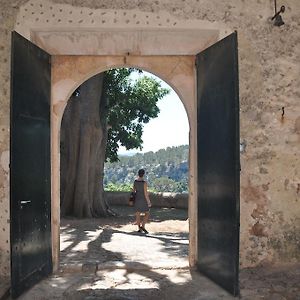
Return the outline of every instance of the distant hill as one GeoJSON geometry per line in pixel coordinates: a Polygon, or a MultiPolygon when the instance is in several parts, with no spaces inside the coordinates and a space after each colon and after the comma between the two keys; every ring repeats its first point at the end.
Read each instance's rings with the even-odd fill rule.
{"type": "Polygon", "coordinates": [[[144,168],[146,172],[146,177],[150,189],[157,192],[188,192],[188,161],[189,145],[181,145],[183,146],[169,147],[165,149],[161,149],[156,152],[137,153],[131,156],[125,156],[123,155],[119,157],[120,161],[115,163],[106,163],[104,169],[104,184],[107,188],[110,184],[116,185],[128,185],[132,186],[132,184],[137,175],[137,171],[142,168],[144,168]]]}

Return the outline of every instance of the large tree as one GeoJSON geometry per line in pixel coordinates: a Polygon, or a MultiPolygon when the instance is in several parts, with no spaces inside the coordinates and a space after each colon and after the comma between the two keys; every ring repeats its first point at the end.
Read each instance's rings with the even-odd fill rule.
{"type": "Polygon", "coordinates": [[[119,159],[117,154],[120,144],[128,149],[142,148],[142,140],[143,126],[152,118],[158,117],[159,109],[156,103],[170,91],[161,87],[160,82],[151,77],[145,76],[140,76],[134,81],[130,75],[138,70],[129,68],[115,69],[96,75],[85,82],[72,95],[65,110],[61,128],[61,214],[79,217],[91,217],[108,216],[111,212],[106,202],[103,187],[104,160],[115,161],[119,159]]]}

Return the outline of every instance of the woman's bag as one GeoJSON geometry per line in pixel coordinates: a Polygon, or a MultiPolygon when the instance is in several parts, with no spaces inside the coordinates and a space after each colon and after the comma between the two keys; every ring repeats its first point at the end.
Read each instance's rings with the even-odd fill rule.
{"type": "Polygon", "coordinates": [[[131,192],[129,199],[129,206],[134,206],[135,198],[135,192],[131,192]]]}

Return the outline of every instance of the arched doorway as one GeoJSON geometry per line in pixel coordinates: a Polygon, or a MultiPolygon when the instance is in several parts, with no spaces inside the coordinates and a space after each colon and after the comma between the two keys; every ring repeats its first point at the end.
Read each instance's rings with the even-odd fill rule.
{"type": "Polygon", "coordinates": [[[11,206],[12,240],[11,244],[12,268],[12,277],[14,297],[52,270],[51,256],[47,256],[47,267],[41,271],[44,266],[41,259],[41,267],[35,268],[34,264],[27,264],[28,247],[36,247],[34,253],[42,259],[45,252],[52,253],[54,271],[57,270],[59,259],[59,164],[60,124],[66,102],[75,89],[86,79],[109,68],[121,66],[133,66],[153,72],[170,84],[180,96],[186,108],[190,124],[190,186],[189,209],[190,237],[190,267],[196,264],[202,272],[235,295],[238,293],[239,245],[239,117],[237,51],[237,34],[233,33],[197,55],[130,56],[129,54],[117,56],[53,56],[49,65],[51,56],[23,38],[14,34],[12,81],[11,156],[11,206]],[[35,138],[32,134],[36,128],[42,139],[48,136],[51,122],[51,160],[49,155],[48,138],[38,154],[46,161],[47,174],[39,180],[40,186],[47,193],[47,197],[42,196],[40,189],[27,190],[29,194],[40,197],[36,201],[24,199],[18,193],[18,180],[22,181],[24,187],[34,187],[31,177],[25,175],[28,170],[32,176],[42,164],[36,164],[35,155],[29,155],[25,166],[23,152],[17,151],[22,147],[31,153],[30,149],[34,146],[35,138]],[[51,223],[47,212],[44,227],[47,234],[52,230],[52,252],[49,239],[39,233],[41,224],[35,219],[29,220],[33,213],[42,218],[45,211],[39,206],[35,206],[41,197],[48,206],[46,198],[51,198],[51,223]],[[27,241],[17,230],[28,220],[36,235],[36,242],[32,243],[30,228],[25,227],[27,241]],[[50,194],[49,169],[50,161],[52,185],[50,194]],[[23,132],[31,137],[30,142],[23,138],[23,132]],[[32,211],[23,209],[23,205],[37,209],[32,211]],[[38,116],[45,110],[45,119],[38,116]],[[51,85],[51,106],[49,102],[51,85]],[[45,122],[43,126],[39,126],[40,122],[45,122]]]}
{"type": "MultiPolygon", "coordinates": [[[[88,216],[104,212],[100,208],[106,208],[106,200],[102,195],[107,195],[101,188],[102,182],[101,178],[105,149],[101,142],[106,131],[105,120],[110,120],[113,115],[113,122],[108,123],[116,130],[112,140],[108,134],[107,146],[112,144],[119,139],[118,130],[122,124],[122,136],[124,132],[124,128],[128,128],[132,136],[134,124],[137,124],[137,116],[147,116],[150,108],[154,109],[153,99],[158,96],[153,96],[152,89],[144,94],[139,87],[139,97],[131,96],[135,85],[133,81],[130,95],[122,91],[127,90],[125,82],[116,78],[126,78],[126,83],[131,77],[128,73],[141,79],[139,84],[146,81],[155,90],[154,94],[165,93],[163,87],[155,88],[160,79],[149,74],[134,72],[124,69],[113,69],[108,72],[95,75],[83,83],[72,95],[64,112],[61,128],[61,151],[60,155],[61,169],[61,205],[60,266],[63,270],[69,266],[88,263],[102,268],[106,265],[115,261],[128,265],[135,263],[148,268],[156,268],[160,266],[183,266],[188,267],[188,240],[187,195],[182,196],[186,206],[166,209],[164,205],[157,205],[159,194],[149,195],[152,203],[150,223],[146,225],[150,233],[150,238],[142,234],[137,234],[134,222],[134,209],[128,207],[127,201],[120,206],[109,205],[109,212],[117,213],[118,217],[100,218],[93,219],[88,216]],[[107,76],[116,84],[108,84],[111,103],[101,96],[103,79],[105,83],[109,83],[107,76]],[[67,216],[81,217],[77,221],[67,216]],[[131,249],[129,245],[134,246],[138,251],[131,249]],[[96,152],[101,155],[92,155],[96,152]]],[[[171,101],[161,97],[158,104],[168,103],[169,111],[179,106],[183,112],[181,118],[176,114],[168,135],[173,130],[178,133],[182,125],[188,123],[186,112],[180,100],[174,93],[171,101]]],[[[154,188],[156,183],[158,193],[162,191],[158,185],[167,177],[160,178],[165,171],[155,170],[154,165],[146,166],[146,178],[149,188],[154,188]]],[[[168,175],[174,178],[180,171],[177,158],[182,153],[174,149],[168,151],[171,170],[168,175]],[[174,173],[176,165],[179,169],[174,173]]],[[[140,162],[135,164],[135,170],[130,179],[130,187],[136,177],[137,168],[144,166],[140,162]]],[[[129,175],[132,170],[132,165],[122,174],[114,167],[112,171],[115,175],[129,175]]],[[[160,128],[154,132],[151,138],[152,146],[160,136],[161,124],[160,128]]],[[[163,154],[157,154],[154,159],[162,165],[163,154]]],[[[185,142],[188,138],[188,129],[185,129],[185,142]]],[[[160,121],[166,126],[167,117],[164,113],[165,120],[160,121]]],[[[141,119],[137,125],[144,125],[141,119]]],[[[185,156],[189,154],[185,147],[185,156]]],[[[159,117],[151,121],[159,121],[159,117]]]]}
{"type": "Polygon", "coordinates": [[[52,69],[52,141],[52,232],[53,257],[54,269],[58,268],[59,256],[59,205],[60,201],[59,186],[59,155],[60,131],[61,121],[65,107],[69,98],[78,87],[89,78],[108,69],[122,67],[134,67],[148,71],[159,77],[170,85],[178,95],[182,102],[186,110],[190,126],[190,155],[189,159],[190,163],[189,180],[189,221],[190,225],[189,234],[189,261],[191,266],[194,266],[196,261],[196,230],[197,226],[196,219],[197,210],[196,175],[196,123],[190,120],[196,120],[196,93],[194,73],[194,58],[186,56],[157,56],[153,57],[131,56],[122,57],[110,56],[101,57],[93,56],[58,56],[53,58],[52,69]]]}

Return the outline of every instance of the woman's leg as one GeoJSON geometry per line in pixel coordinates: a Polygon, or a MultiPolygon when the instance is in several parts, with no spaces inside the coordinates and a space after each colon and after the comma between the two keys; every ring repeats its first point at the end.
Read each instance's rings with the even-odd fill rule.
{"type": "Polygon", "coordinates": [[[136,223],[138,227],[138,231],[140,229],[141,225],[141,223],[140,212],[136,212],[136,223]]]}
{"type": "Polygon", "coordinates": [[[146,229],[145,228],[145,224],[148,222],[149,218],[149,212],[145,212],[145,214],[143,218],[142,224],[142,228],[146,229]]]}

